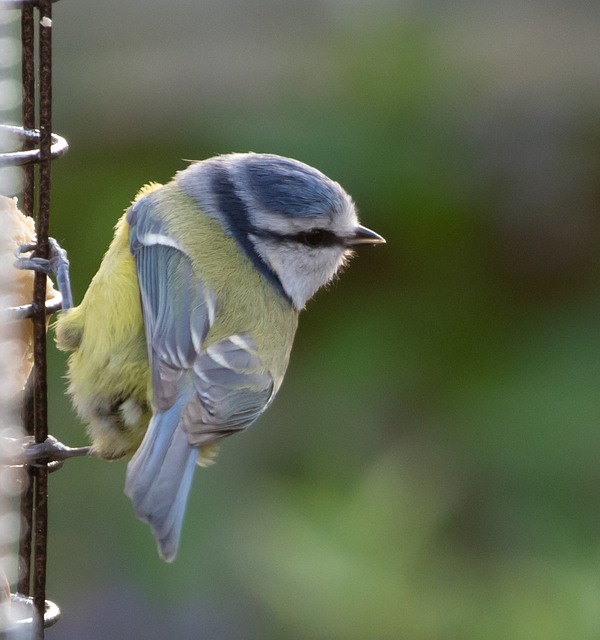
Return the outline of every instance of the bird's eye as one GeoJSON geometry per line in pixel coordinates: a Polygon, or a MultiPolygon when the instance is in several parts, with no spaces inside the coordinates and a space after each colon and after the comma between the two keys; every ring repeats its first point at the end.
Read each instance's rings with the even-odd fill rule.
{"type": "Polygon", "coordinates": [[[312,230],[299,234],[299,240],[304,244],[309,247],[315,248],[321,246],[329,242],[330,237],[328,233],[324,230],[320,229],[312,229],[312,230]]]}

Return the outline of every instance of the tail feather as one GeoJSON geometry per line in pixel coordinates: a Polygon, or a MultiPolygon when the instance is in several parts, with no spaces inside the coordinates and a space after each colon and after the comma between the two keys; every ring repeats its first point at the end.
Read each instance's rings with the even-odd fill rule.
{"type": "Polygon", "coordinates": [[[188,496],[199,452],[197,448],[190,446],[187,435],[179,425],[183,402],[178,402],[167,411],[153,416],[142,444],[128,465],[125,492],[131,499],[137,516],[142,520],[150,524],[162,558],[169,562],[173,561],[177,552],[188,496]]]}

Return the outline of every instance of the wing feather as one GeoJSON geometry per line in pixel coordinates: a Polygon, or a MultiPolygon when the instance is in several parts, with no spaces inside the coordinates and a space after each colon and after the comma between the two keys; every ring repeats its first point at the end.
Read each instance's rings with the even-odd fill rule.
{"type": "Polygon", "coordinates": [[[126,494],[132,499],[138,517],[150,524],[163,558],[171,561],[176,554],[188,495],[199,446],[212,443],[251,424],[269,404],[273,394],[273,379],[262,365],[252,336],[241,332],[207,347],[204,344],[212,324],[219,320],[216,296],[195,272],[190,258],[181,244],[170,236],[168,225],[162,217],[162,205],[153,192],[141,198],[130,208],[127,219],[130,226],[130,248],[136,262],[151,373],[154,414],[142,443],[127,468],[126,494]]]}

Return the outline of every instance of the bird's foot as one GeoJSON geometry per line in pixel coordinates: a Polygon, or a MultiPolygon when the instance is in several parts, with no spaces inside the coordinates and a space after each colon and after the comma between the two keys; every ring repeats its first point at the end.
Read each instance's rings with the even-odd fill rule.
{"type": "Polygon", "coordinates": [[[17,259],[14,264],[18,269],[29,269],[42,272],[46,274],[51,274],[55,276],[58,288],[62,297],[62,309],[65,310],[73,307],[73,302],[70,284],[69,269],[69,263],[66,251],[61,247],[55,239],[49,238],[49,255],[48,259],[35,256],[22,257],[22,254],[33,252],[37,249],[37,244],[25,244],[20,246],[15,253],[17,259]]]}
{"type": "Polygon", "coordinates": [[[27,438],[24,443],[21,458],[21,462],[32,466],[43,466],[37,461],[44,460],[48,462],[62,462],[68,458],[92,455],[92,447],[70,447],[60,442],[50,434],[46,440],[40,443],[34,442],[32,438],[27,438]]]}

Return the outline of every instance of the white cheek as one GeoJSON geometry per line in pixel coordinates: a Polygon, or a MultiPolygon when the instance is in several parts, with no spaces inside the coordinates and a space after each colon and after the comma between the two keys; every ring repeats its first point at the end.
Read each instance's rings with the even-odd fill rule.
{"type": "Polygon", "coordinates": [[[300,244],[274,243],[253,236],[252,239],[259,254],[277,275],[284,289],[298,309],[303,308],[308,300],[320,288],[333,278],[351,252],[342,250],[337,246],[315,249],[311,249],[300,244]]]}

